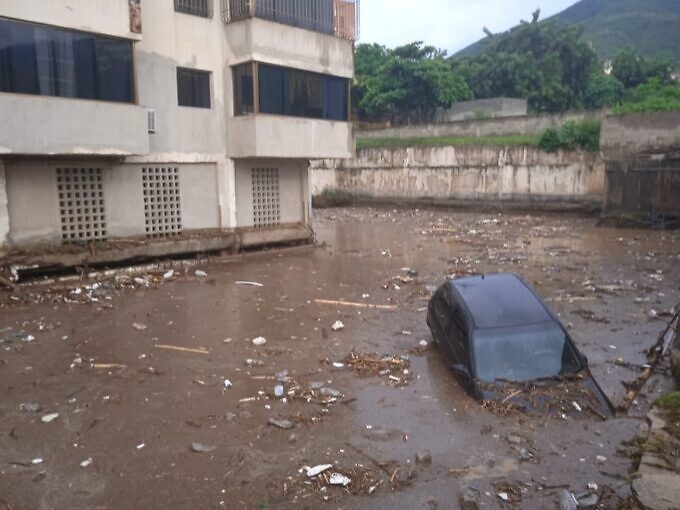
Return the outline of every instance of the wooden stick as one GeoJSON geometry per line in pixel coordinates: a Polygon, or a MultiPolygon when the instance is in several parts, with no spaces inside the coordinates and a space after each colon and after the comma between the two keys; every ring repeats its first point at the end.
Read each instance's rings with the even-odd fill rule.
{"type": "Polygon", "coordinates": [[[666,334],[680,318],[680,309],[673,317],[659,336],[655,345],[648,350],[649,360],[649,367],[644,370],[632,384],[632,387],[627,392],[624,398],[617,409],[622,412],[627,412],[630,406],[641,390],[653,373],[654,369],[659,363],[663,356],[663,346],[666,334]]]}
{"type": "Polygon", "coordinates": [[[397,305],[377,305],[365,303],[360,303],[344,301],[331,300],[319,299],[315,299],[316,304],[334,305],[345,306],[359,308],[371,308],[383,310],[396,310],[398,309],[397,305]]]}
{"type": "Polygon", "coordinates": [[[502,403],[506,403],[509,400],[518,395],[522,393],[522,390],[516,390],[516,391],[507,396],[506,398],[502,400],[502,403]]]}
{"type": "Polygon", "coordinates": [[[127,365],[123,364],[115,363],[94,363],[92,368],[99,369],[111,369],[118,368],[122,369],[127,368],[127,365]]]}
{"type": "Polygon", "coordinates": [[[194,353],[203,354],[209,354],[209,351],[204,349],[196,349],[177,346],[164,344],[155,344],[154,346],[155,348],[173,350],[177,351],[194,353]]]}

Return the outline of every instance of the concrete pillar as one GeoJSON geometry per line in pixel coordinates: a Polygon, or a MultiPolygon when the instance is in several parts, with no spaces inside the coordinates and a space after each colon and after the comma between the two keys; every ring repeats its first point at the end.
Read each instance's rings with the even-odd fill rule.
{"type": "Polygon", "coordinates": [[[6,180],[6,172],[4,162],[0,160],[0,250],[7,245],[9,234],[9,223],[8,202],[6,180]]]}
{"type": "Polygon", "coordinates": [[[218,182],[220,213],[220,221],[222,229],[228,229],[237,227],[236,210],[236,181],[235,177],[236,167],[234,160],[227,157],[225,161],[218,163],[218,182]]]}

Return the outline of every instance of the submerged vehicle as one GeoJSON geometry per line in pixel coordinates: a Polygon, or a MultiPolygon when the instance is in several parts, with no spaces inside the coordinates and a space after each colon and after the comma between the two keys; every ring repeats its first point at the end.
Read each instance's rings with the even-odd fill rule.
{"type": "Polygon", "coordinates": [[[453,361],[451,368],[468,392],[476,399],[489,402],[497,401],[527,410],[535,410],[570,415],[590,412],[602,418],[614,415],[614,407],[590,373],[586,356],[582,355],[558,318],[523,280],[512,274],[491,274],[447,280],[434,294],[428,305],[427,322],[435,342],[453,361]]]}

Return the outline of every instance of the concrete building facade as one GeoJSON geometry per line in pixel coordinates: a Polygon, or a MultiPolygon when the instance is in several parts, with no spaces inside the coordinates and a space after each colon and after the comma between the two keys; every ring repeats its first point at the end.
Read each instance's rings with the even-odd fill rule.
{"type": "Polygon", "coordinates": [[[0,245],[5,253],[38,245],[75,245],[129,238],[166,240],[191,235],[240,235],[239,244],[265,244],[309,238],[310,201],[308,159],[350,157],[354,150],[349,114],[349,89],[353,71],[353,46],[358,28],[358,0],[83,0],[4,0],[0,1],[0,163],[0,245]]]}

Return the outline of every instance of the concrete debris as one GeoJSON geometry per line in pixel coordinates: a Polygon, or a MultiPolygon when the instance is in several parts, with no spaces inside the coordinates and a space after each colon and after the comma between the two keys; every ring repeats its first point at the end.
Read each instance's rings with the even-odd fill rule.
{"type": "Polygon", "coordinates": [[[334,472],[335,473],[331,473],[329,480],[330,485],[340,485],[344,487],[348,486],[351,482],[350,478],[342,474],[334,472]]]}
{"type": "Polygon", "coordinates": [[[574,401],[573,400],[572,404],[576,411],[578,412],[582,412],[582,409],[578,402],[574,401]]]}
{"type": "Polygon", "coordinates": [[[84,460],[80,463],[80,467],[82,468],[86,468],[87,467],[93,463],[93,459],[91,457],[84,460]]]}
{"type": "Polygon", "coordinates": [[[195,276],[199,278],[207,278],[208,276],[208,274],[204,271],[200,270],[196,270],[195,272],[195,276]]]}
{"type": "Polygon", "coordinates": [[[504,492],[501,492],[496,495],[501,499],[501,500],[506,502],[509,500],[509,496],[508,493],[504,492]]]}
{"type": "Polygon", "coordinates": [[[587,484],[588,491],[589,490],[595,492],[599,490],[599,487],[597,483],[591,482],[587,484]]]}
{"type": "Polygon", "coordinates": [[[147,327],[145,324],[141,323],[133,323],[132,326],[135,329],[139,331],[143,331],[147,329],[147,327]]]}
{"type": "Polygon", "coordinates": [[[305,473],[307,477],[311,478],[319,475],[320,474],[333,467],[332,464],[323,464],[312,467],[304,466],[300,471],[305,473]]]}
{"type": "Polygon", "coordinates": [[[559,510],[576,510],[578,507],[578,502],[573,494],[569,491],[565,489],[561,489],[557,491],[559,510]]]}
{"type": "Polygon", "coordinates": [[[522,448],[521,450],[520,448],[520,460],[523,461],[529,461],[533,459],[534,458],[534,454],[526,448],[522,448]]]}
{"type": "Polygon", "coordinates": [[[42,458],[35,458],[31,460],[31,464],[34,465],[38,465],[43,463],[44,461],[44,459],[42,458]]]}
{"type": "Polygon", "coordinates": [[[228,379],[225,379],[223,384],[224,384],[225,389],[229,389],[233,387],[233,383],[228,379]]]}
{"type": "Polygon", "coordinates": [[[522,442],[522,438],[518,436],[512,435],[511,435],[507,437],[507,441],[512,444],[517,445],[518,445],[522,442]]]}
{"type": "Polygon", "coordinates": [[[164,272],[163,278],[167,280],[172,278],[174,275],[174,270],[171,269],[165,273],[164,272]]]}
{"type": "Polygon", "coordinates": [[[265,365],[264,361],[260,359],[253,359],[249,358],[244,361],[245,365],[249,367],[261,367],[265,365]]]}
{"type": "Polygon", "coordinates": [[[344,363],[338,362],[333,362],[332,365],[334,368],[339,369],[344,368],[344,363]]]}
{"type": "Polygon", "coordinates": [[[343,393],[340,391],[332,388],[326,387],[322,387],[319,392],[323,396],[338,398],[342,397],[343,393]]]}
{"type": "Polygon", "coordinates": [[[191,450],[196,453],[208,453],[212,452],[216,450],[216,446],[208,445],[196,442],[195,442],[191,444],[191,450]]]}
{"type": "Polygon", "coordinates": [[[281,419],[272,417],[268,419],[268,424],[272,425],[279,428],[286,430],[294,428],[294,424],[291,420],[281,419]]]}
{"type": "Polygon", "coordinates": [[[49,423],[55,420],[59,417],[59,413],[48,413],[50,414],[46,414],[41,417],[41,421],[44,423],[49,423]]]}
{"type": "Polygon", "coordinates": [[[419,346],[423,347],[427,347],[428,346],[428,342],[425,340],[423,339],[419,341],[419,346]]]}
{"type": "Polygon", "coordinates": [[[332,324],[331,329],[334,331],[336,331],[344,329],[345,327],[342,321],[338,320],[332,324]]]}
{"type": "Polygon", "coordinates": [[[417,464],[422,465],[427,465],[431,464],[432,460],[432,455],[430,451],[428,450],[424,450],[417,453],[415,459],[417,464]]]}
{"type": "Polygon", "coordinates": [[[652,318],[656,318],[659,316],[659,312],[657,310],[653,309],[649,309],[646,313],[649,318],[654,319],[652,318]]]}
{"type": "Polygon", "coordinates": [[[602,455],[597,455],[596,458],[597,462],[601,464],[605,463],[607,461],[607,457],[606,457],[602,455]]]}
{"type": "Polygon", "coordinates": [[[38,412],[41,410],[41,406],[37,403],[23,403],[19,405],[19,409],[25,412],[34,413],[38,412]]]}
{"type": "Polygon", "coordinates": [[[260,336],[258,337],[257,337],[252,340],[252,344],[256,346],[261,346],[265,345],[267,341],[265,337],[260,336]]]}
{"type": "Polygon", "coordinates": [[[593,507],[597,505],[599,501],[599,496],[596,494],[588,494],[577,497],[578,507],[586,508],[593,507]]]}

